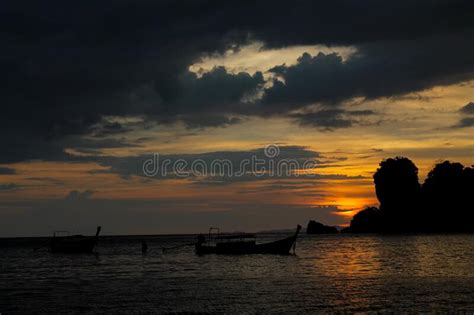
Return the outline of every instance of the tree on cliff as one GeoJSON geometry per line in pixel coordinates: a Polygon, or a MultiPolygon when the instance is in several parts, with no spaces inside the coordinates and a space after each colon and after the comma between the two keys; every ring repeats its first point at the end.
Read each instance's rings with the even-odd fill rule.
{"type": "Polygon", "coordinates": [[[460,163],[454,163],[447,161],[438,164],[431,170],[422,186],[423,206],[430,211],[425,219],[428,230],[432,232],[465,232],[472,231],[472,222],[469,220],[472,207],[472,198],[470,195],[474,186],[474,172],[472,168],[466,168],[460,163]]]}
{"type": "Polygon", "coordinates": [[[388,158],[381,162],[374,176],[376,195],[380,204],[382,230],[389,232],[408,232],[416,229],[421,219],[419,215],[420,187],[418,180],[418,169],[412,161],[404,157],[388,158]]]}

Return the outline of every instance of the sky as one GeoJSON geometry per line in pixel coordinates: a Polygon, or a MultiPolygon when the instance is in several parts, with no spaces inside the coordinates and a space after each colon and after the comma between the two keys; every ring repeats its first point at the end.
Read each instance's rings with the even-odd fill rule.
{"type": "Polygon", "coordinates": [[[467,166],[474,165],[474,3],[470,1],[297,1],[143,1],[81,2],[7,0],[0,3],[0,146],[0,237],[49,235],[55,230],[69,230],[79,233],[94,233],[96,225],[102,225],[105,234],[199,233],[214,225],[228,231],[255,231],[292,228],[313,219],[331,225],[346,226],[354,214],[365,207],[377,205],[372,176],[381,160],[396,156],[407,156],[418,166],[420,182],[437,162],[444,160],[458,161],[467,166]],[[190,172],[192,161],[202,161],[209,167],[213,161],[231,161],[233,173],[242,161],[256,157],[277,162],[286,159],[300,163],[291,173],[272,177],[271,166],[258,175],[247,165],[241,175],[190,172]],[[173,168],[165,175],[148,176],[142,167],[156,156],[171,163],[181,160],[187,161],[186,176],[180,176],[173,168]],[[305,161],[312,161],[311,168],[302,170],[305,161]]]}

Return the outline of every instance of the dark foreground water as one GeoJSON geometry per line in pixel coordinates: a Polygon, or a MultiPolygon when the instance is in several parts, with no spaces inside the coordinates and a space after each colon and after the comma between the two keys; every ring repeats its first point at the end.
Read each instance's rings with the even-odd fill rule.
{"type": "MultiPolygon", "coordinates": [[[[44,250],[31,250],[42,240],[0,240],[0,313],[71,313],[164,312],[293,313],[345,311],[353,312],[402,311],[474,311],[474,235],[386,236],[356,236],[352,235],[312,236],[303,235],[297,243],[297,256],[195,256],[191,248],[185,248],[162,255],[160,248],[193,241],[192,236],[158,236],[146,237],[149,245],[149,255],[141,255],[141,237],[103,237],[98,248],[99,255],[54,255],[44,250]]],[[[282,238],[282,234],[265,236],[263,240],[282,238]]]]}

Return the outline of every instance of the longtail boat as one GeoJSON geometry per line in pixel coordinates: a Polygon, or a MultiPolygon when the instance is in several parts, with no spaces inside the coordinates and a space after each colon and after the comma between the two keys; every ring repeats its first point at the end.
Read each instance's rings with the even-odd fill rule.
{"type": "Polygon", "coordinates": [[[50,242],[50,248],[52,253],[92,253],[95,246],[96,246],[101,228],[102,227],[98,226],[95,236],[71,235],[66,231],[56,231],[54,232],[50,242]]]}
{"type": "Polygon", "coordinates": [[[290,250],[295,246],[298,235],[301,229],[301,225],[298,225],[296,231],[293,235],[283,239],[271,242],[258,244],[256,242],[254,234],[242,234],[220,235],[219,228],[209,228],[209,235],[207,240],[202,234],[198,236],[197,242],[195,246],[195,251],[197,255],[213,254],[236,255],[259,254],[269,254],[286,255],[290,254],[290,250]],[[210,233],[214,230],[217,230],[217,235],[214,236],[210,233]]]}

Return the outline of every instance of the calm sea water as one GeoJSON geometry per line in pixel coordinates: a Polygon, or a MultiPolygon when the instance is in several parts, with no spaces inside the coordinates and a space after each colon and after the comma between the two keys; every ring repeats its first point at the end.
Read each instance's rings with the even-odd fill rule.
{"type": "MultiPolygon", "coordinates": [[[[474,311],[474,235],[385,236],[364,236],[350,235],[312,236],[302,235],[297,245],[296,256],[214,256],[196,257],[190,247],[162,254],[160,247],[172,246],[193,241],[193,236],[146,236],[150,252],[145,256],[141,254],[141,237],[102,237],[97,250],[99,255],[54,255],[44,250],[32,251],[43,239],[0,240],[0,313],[5,314],[23,312],[59,313],[112,312],[162,312],[293,313],[345,311],[354,312],[401,311],[474,311]]],[[[261,241],[282,238],[283,234],[267,234],[261,241]]]]}

